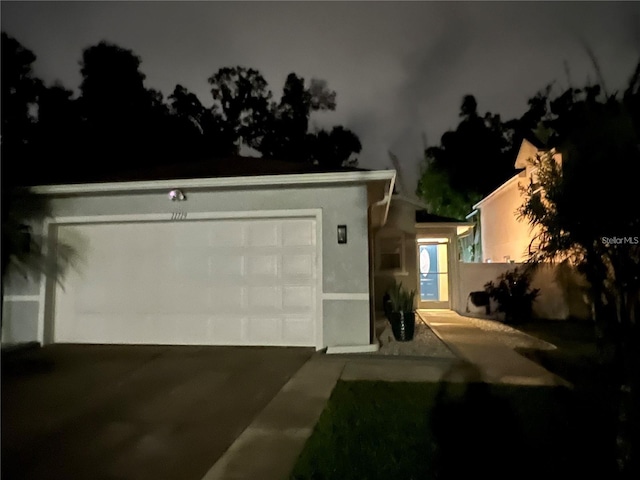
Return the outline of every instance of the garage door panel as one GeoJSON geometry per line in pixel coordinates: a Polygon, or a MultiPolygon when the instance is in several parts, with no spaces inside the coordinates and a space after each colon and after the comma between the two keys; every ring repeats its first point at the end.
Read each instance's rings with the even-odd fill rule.
{"type": "Polygon", "coordinates": [[[244,288],[240,286],[227,286],[223,285],[218,287],[209,289],[209,303],[214,311],[229,312],[237,312],[243,309],[244,288]]]}
{"type": "Polygon", "coordinates": [[[282,272],[283,276],[302,276],[310,278],[312,277],[314,268],[314,257],[312,253],[303,253],[301,254],[284,254],[282,257],[282,272]]]}
{"type": "Polygon", "coordinates": [[[223,345],[244,345],[243,334],[244,329],[243,324],[243,317],[239,315],[227,314],[225,315],[215,315],[210,318],[211,337],[217,339],[216,344],[223,345]]]}
{"type": "Polygon", "coordinates": [[[313,318],[309,316],[305,317],[292,317],[284,319],[283,330],[283,336],[286,340],[286,341],[292,345],[309,345],[313,340],[313,318]]]}
{"type": "Polygon", "coordinates": [[[245,222],[236,220],[234,221],[228,221],[223,224],[211,225],[207,231],[208,245],[212,247],[237,247],[245,245],[245,222]]]}
{"type": "Polygon", "coordinates": [[[309,246],[314,245],[316,236],[314,227],[315,223],[310,220],[293,220],[282,225],[282,246],[309,246]]]}
{"type": "Polygon", "coordinates": [[[246,258],[247,264],[246,275],[254,277],[259,276],[277,277],[279,272],[280,255],[274,253],[269,254],[248,255],[246,258]]]}
{"type": "Polygon", "coordinates": [[[313,290],[312,285],[297,285],[295,286],[287,286],[283,287],[283,308],[302,308],[307,309],[314,305],[313,290]]]}
{"type": "Polygon", "coordinates": [[[256,345],[271,345],[282,340],[282,330],[283,318],[276,316],[271,317],[267,316],[249,316],[246,321],[246,329],[245,336],[247,343],[251,342],[256,345]]]}
{"type": "Polygon", "coordinates": [[[259,221],[246,222],[246,245],[249,247],[275,247],[280,245],[280,222],[257,220],[259,221]]]}
{"type": "Polygon", "coordinates": [[[86,343],[252,345],[315,345],[317,259],[315,241],[315,219],[243,219],[237,220],[78,225],[58,227],[58,238],[75,247],[81,259],[80,268],[69,272],[63,289],[57,286],[54,306],[54,341],[86,343]]]}
{"type": "Polygon", "coordinates": [[[282,308],[282,288],[278,286],[251,286],[247,288],[248,307],[253,309],[258,308],[282,308]]]}
{"type": "Polygon", "coordinates": [[[242,254],[226,253],[213,254],[209,253],[208,256],[208,268],[210,277],[214,279],[221,276],[242,277],[244,270],[245,258],[242,254]]]}

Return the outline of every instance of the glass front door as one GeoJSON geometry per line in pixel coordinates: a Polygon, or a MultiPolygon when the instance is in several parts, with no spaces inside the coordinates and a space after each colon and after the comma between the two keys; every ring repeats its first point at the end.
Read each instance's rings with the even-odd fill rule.
{"type": "Polygon", "coordinates": [[[437,243],[418,243],[419,267],[419,308],[450,308],[449,297],[448,243],[437,243]]]}

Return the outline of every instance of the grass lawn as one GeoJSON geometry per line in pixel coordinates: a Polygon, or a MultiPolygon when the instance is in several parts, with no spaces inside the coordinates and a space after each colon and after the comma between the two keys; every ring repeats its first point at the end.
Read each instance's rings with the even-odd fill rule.
{"type": "Polygon", "coordinates": [[[592,323],[584,321],[547,321],[539,320],[513,325],[513,327],[526,333],[554,344],[558,348],[554,350],[515,349],[521,354],[571,382],[579,389],[596,390],[600,389],[608,374],[602,364],[596,345],[595,331],[592,323]]]}
{"type": "Polygon", "coordinates": [[[305,446],[291,475],[290,479],[399,479],[403,480],[420,479],[510,478],[612,478],[605,462],[604,448],[606,435],[600,423],[592,418],[588,399],[564,388],[526,387],[500,385],[439,383],[351,382],[339,381],[312,435],[305,446]]]}

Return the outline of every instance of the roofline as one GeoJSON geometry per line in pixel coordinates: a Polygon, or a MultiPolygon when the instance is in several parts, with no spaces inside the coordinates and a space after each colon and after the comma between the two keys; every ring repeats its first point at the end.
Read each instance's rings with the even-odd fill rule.
{"type": "Polygon", "coordinates": [[[514,176],[505,182],[487,196],[471,207],[475,210],[482,206],[485,202],[496,196],[519,178],[521,178],[521,173],[519,173],[514,176]]]}
{"type": "Polygon", "coordinates": [[[276,186],[291,185],[306,185],[362,183],[374,181],[386,181],[394,179],[396,175],[396,170],[374,170],[372,171],[340,172],[302,174],[289,174],[254,176],[200,178],[161,180],[120,182],[50,185],[33,186],[29,188],[30,193],[48,195],[65,194],[104,193],[153,191],[178,188],[193,189],[276,186]]]}

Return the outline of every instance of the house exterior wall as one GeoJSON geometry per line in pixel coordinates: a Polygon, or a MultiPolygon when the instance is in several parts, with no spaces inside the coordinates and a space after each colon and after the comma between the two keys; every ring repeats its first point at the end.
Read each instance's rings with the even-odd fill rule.
{"type": "Polygon", "coordinates": [[[483,262],[524,262],[528,257],[529,244],[534,237],[534,232],[525,219],[518,219],[517,210],[524,202],[520,186],[526,186],[529,181],[526,176],[522,176],[507,185],[493,196],[485,200],[479,208],[480,216],[483,262]]]}
{"type": "MultiPolygon", "coordinates": [[[[584,296],[585,291],[584,282],[578,274],[571,268],[564,264],[558,265],[540,265],[532,278],[531,288],[540,288],[540,294],[533,305],[533,313],[535,317],[544,319],[563,320],[568,318],[587,319],[590,315],[590,308],[584,296]]],[[[486,283],[490,281],[494,281],[503,273],[518,267],[522,268],[523,264],[501,263],[468,263],[458,262],[458,282],[459,288],[457,300],[453,310],[465,315],[469,293],[476,291],[483,291],[486,283]]],[[[470,303],[470,314],[481,310],[474,310],[470,303]]],[[[492,303],[492,312],[495,312],[496,305],[492,303]]]]}
{"type": "Polygon", "coordinates": [[[417,262],[415,215],[416,207],[405,202],[392,200],[390,206],[386,224],[374,233],[374,277],[375,285],[374,298],[376,311],[383,311],[383,296],[389,289],[394,281],[402,282],[403,286],[409,290],[417,290],[417,262]],[[382,238],[402,238],[402,244],[404,260],[403,269],[394,272],[381,270],[379,264],[379,253],[377,249],[382,238]]]}
{"type": "MultiPolygon", "coordinates": [[[[184,202],[170,202],[165,191],[122,194],[91,194],[56,196],[51,198],[49,204],[52,217],[83,217],[146,214],[166,214],[169,221],[172,213],[178,209],[187,213],[221,212],[282,211],[313,209],[322,209],[322,292],[317,292],[323,297],[323,335],[325,346],[342,345],[369,345],[369,281],[367,215],[368,202],[366,184],[337,186],[235,189],[183,190],[187,198],[184,202]],[[349,241],[345,244],[337,244],[337,225],[347,225],[349,241]]],[[[25,320],[9,314],[3,327],[3,342],[16,341],[11,332],[20,331],[21,341],[28,340],[42,341],[46,325],[42,325],[42,315],[35,332],[31,329],[28,334],[16,326],[18,321],[33,325],[33,319],[25,320]]],[[[32,283],[27,287],[22,287],[24,291],[44,298],[40,283],[32,283]]],[[[37,311],[42,312],[45,306],[39,302],[37,311]]],[[[176,181],[176,188],[180,188],[180,181],[176,181]]]]}
{"type": "Polygon", "coordinates": [[[392,201],[390,207],[387,223],[375,233],[374,249],[379,247],[380,240],[386,238],[394,238],[400,236],[402,239],[404,262],[403,268],[398,271],[385,271],[379,269],[379,252],[375,253],[374,274],[375,281],[374,298],[376,311],[382,311],[384,307],[382,302],[384,294],[388,291],[394,281],[401,282],[404,288],[416,291],[416,307],[418,303],[419,288],[418,281],[418,261],[417,236],[449,238],[449,258],[449,281],[448,285],[452,309],[457,299],[458,284],[453,280],[457,278],[457,266],[458,248],[456,227],[436,224],[416,224],[416,206],[408,202],[400,201],[392,201]]]}

